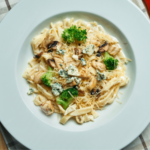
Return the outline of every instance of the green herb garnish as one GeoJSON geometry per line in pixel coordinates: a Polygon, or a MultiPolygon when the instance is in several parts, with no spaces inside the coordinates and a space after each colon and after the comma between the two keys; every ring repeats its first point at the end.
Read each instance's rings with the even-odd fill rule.
{"type": "Polygon", "coordinates": [[[48,66],[48,71],[41,76],[41,80],[42,80],[44,84],[50,87],[51,81],[53,74],[51,71],[54,70],[52,68],[48,66]]]}
{"type": "Polygon", "coordinates": [[[66,28],[63,32],[62,37],[64,40],[65,41],[70,44],[71,43],[75,42],[76,41],[82,42],[86,42],[87,36],[86,37],[87,33],[85,28],[85,30],[81,30],[81,27],[76,28],[78,27],[74,25],[73,24],[70,28],[66,28]]]}
{"type": "Polygon", "coordinates": [[[67,108],[74,98],[72,97],[77,97],[78,95],[78,90],[74,88],[70,88],[65,90],[64,90],[60,96],[60,97],[57,98],[57,104],[58,104],[62,105],[65,110],[67,109],[67,108]]]}
{"type": "Polygon", "coordinates": [[[117,68],[118,62],[118,60],[109,55],[108,52],[105,52],[104,57],[104,64],[105,64],[107,69],[109,70],[113,70],[117,68]]]}

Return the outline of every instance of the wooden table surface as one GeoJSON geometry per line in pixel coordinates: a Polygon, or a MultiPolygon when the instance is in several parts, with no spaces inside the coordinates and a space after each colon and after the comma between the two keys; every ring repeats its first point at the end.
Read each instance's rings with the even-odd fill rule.
{"type": "Polygon", "coordinates": [[[0,131],[0,150],[8,150],[4,140],[2,135],[0,131]]]}

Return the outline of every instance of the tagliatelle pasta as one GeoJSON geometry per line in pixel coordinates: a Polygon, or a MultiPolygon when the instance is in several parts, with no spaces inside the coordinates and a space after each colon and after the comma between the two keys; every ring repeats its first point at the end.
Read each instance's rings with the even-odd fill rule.
{"type": "MultiPolygon", "coordinates": [[[[90,121],[94,121],[94,119],[98,117],[98,110],[102,111],[102,108],[107,105],[113,103],[114,100],[120,88],[128,84],[129,80],[125,73],[126,69],[125,65],[129,60],[125,56],[122,51],[121,47],[118,40],[114,37],[106,33],[103,27],[95,22],[86,22],[82,20],[73,21],[75,19],[67,19],[54,23],[50,23],[50,29],[44,29],[39,35],[35,36],[31,42],[32,50],[33,48],[34,58],[30,60],[28,66],[22,76],[30,83],[28,94],[37,94],[33,101],[36,106],[40,106],[42,111],[47,115],[52,115],[53,113],[57,113],[62,114],[62,119],[61,117],[60,123],[64,124],[71,118],[73,118],[80,124],[90,121]],[[67,43],[62,36],[66,36],[68,39],[69,32],[68,30],[68,34],[65,33],[66,29],[73,28],[86,35],[83,41],[74,40],[74,42],[67,43]],[[64,92],[69,92],[64,96],[68,95],[71,99],[61,99],[64,92]],[[77,93],[76,95],[73,93],[77,93]]],[[[79,35],[76,39],[81,39],[79,35]]]]}

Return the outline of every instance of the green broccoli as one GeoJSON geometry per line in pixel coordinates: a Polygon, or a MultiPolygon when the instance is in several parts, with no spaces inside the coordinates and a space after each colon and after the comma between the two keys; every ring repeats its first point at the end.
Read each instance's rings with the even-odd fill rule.
{"type": "Polygon", "coordinates": [[[42,80],[44,84],[50,87],[51,81],[51,77],[52,79],[53,73],[50,71],[54,70],[52,68],[48,66],[48,71],[41,76],[41,80],[42,80]]]}
{"type": "Polygon", "coordinates": [[[86,30],[81,30],[81,27],[76,28],[78,27],[74,25],[75,26],[72,25],[71,27],[64,30],[62,36],[62,37],[64,40],[65,41],[70,44],[71,43],[75,42],[75,40],[79,41],[80,43],[81,41],[85,42],[87,38],[86,34],[87,36],[87,34],[86,30]]]}
{"type": "Polygon", "coordinates": [[[109,70],[113,70],[117,68],[118,62],[118,60],[109,55],[108,52],[105,52],[104,57],[104,64],[105,64],[107,69],[109,70]]]}
{"type": "Polygon", "coordinates": [[[58,104],[62,105],[65,110],[66,110],[70,103],[72,102],[73,98],[73,97],[77,97],[78,95],[78,90],[74,88],[71,88],[64,90],[60,96],[60,97],[57,98],[57,104],[58,104]]]}

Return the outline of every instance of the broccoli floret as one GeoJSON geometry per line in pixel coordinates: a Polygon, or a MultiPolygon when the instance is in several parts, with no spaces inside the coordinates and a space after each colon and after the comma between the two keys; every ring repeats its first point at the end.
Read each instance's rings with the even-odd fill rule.
{"type": "Polygon", "coordinates": [[[81,30],[81,27],[76,28],[78,27],[74,25],[75,26],[72,25],[71,27],[64,30],[62,36],[62,37],[64,40],[65,41],[68,43],[72,43],[76,41],[74,40],[80,41],[78,42],[82,41],[85,42],[87,38],[86,34],[87,36],[87,34],[86,30],[81,30]]]}
{"type": "Polygon", "coordinates": [[[109,55],[108,52],[105,52],[104,57],[104,64],[105,64],[107,69],[109,70],[113,70],[117,68],[118,62],[118,60],[109,55]]]}
{"type": "Polygon", "coordinates": [[[78,95],[78,90],[74,88],[71,88],[64,90],[60,96],[60,97],[57,98],[57,104],[58,104],[62,105],[65,110],[66,110],[70,103],[72,102],[73,98],[73,97],[77,97],[78,95]]]}
{"type": "Polygon", "coordinates": [[[50,87],[51,81],[53,74],[51,71],[54,70],[52,68],[48,66],[48,71],[41,76],[41,80],[42,80],[44,84],[50,87]]]}

